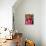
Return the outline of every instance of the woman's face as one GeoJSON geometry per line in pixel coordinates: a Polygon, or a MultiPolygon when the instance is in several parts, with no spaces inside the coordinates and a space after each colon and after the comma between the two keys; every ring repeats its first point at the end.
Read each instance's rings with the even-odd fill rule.
{"type": "Polygon", "coordinates": [[[33,16],[28,17],[31,19],[32,17],[33,16]]]}
{"type": "Polygon", "coordinates": [[[27,18],[28,19],[29,19],[29,15],[25,17],[27,18]]]}

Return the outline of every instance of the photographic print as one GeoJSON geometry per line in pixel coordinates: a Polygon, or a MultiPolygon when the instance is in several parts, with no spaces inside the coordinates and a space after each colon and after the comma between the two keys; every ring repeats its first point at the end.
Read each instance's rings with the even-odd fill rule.
{"type": "Polygon", "coordinates": [[[30,23],[30,25],[34,24],[33,15],[34,14],[25,14],[25,24],[29,25],[30,23]]]}

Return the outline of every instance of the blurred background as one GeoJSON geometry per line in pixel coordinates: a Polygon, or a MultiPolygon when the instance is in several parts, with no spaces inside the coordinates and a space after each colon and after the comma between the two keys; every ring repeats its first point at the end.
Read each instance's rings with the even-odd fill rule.
{"type": "MultiPolygon", "coordinates": [[[[14,25],[15,29],[16,29],[17,29],[19,33],[20,32],[24,34],[23,36],[26,40],[26,37],[28,39],[30,39],[34,40],[37,46],[46,46],[46,0],[0,0],[0,27],[7,27],[8,29],[12,29],[13,27],[13,20],[12,22],[13,18],[13,14],[14,16],[14,21],[15,27],[14,25]],[[32,13],[34,14],[34,25],[25,25],[25,14],[27,14],[28,12],[29,14],[32,13]]],[[[13,30],[15,31],[17,30],[13,30]]]]}

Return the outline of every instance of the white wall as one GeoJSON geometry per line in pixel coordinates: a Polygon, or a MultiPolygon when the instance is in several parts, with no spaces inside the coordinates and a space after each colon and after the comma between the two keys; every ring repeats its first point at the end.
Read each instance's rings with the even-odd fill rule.
{"type": "Polygon", "coordinates": [[[12,28],[12,8],[13,4],[17,1],[15,0],[0,0],[0,27],[6,27],[10,29],[12,28]]]}
{"type": "Polygon", "coordinates": [[[42,46],[40,45],[41,43],[41,33],[40,35],[41,29],[41,21],[40,23],[41,15],[41,0],[23,0],[23,2],[16,8],[14,13],[15,19],[15,28],[19,31],[17,32],[22,32],[23,33],[25,38],[28,37],[26,38],[31,39],[35,41],[36,45],[37,46],[42,46]],[[25,25],[25,14],[27,13],[31,13],[31,11],[34,15],[34,24],[32,25],[25,25]]]}
{"type": "Polygon", "coordinates": [[[41,3],[41,37],[42,39],[41,38],[42,42],[42,46],[46,46],[46,0],[42,0],[41,3]]]}

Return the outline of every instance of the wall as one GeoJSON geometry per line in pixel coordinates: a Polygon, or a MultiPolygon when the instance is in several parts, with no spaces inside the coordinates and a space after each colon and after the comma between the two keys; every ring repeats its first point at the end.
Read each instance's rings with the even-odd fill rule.
{"type": "Polygon", "coordinates": [[[15,22],[15,28],[19,31],[17,32],[22,32],[23,33],[23,37],[29,39],[34,40],[36,44],[36,46],[41,46],[41,33],[40,35],[41,29],[41,21],[40,23],[41,19],[40,21],[41,17],[41,0],[22,0],[24,1],[20,3],[22,4],[18,5],[18,6],[15,10],[14,8],[15,12],[14,10],[14,15],[15,19],[14,17],[15,21],[14,24],[15,22]],[[27,13],[31,13],[31,11],[34,15],[34,24],[32,25],[25,25],[25,14],[27,13]]]}
{"type": "Polygon", "coordinates": [[[41,36],[42,46],[46,46],[46,0],[42,0],[41,3],[41,36]]]}
{"type": "Polygon", "coordinates": [[[17,1],[15,0],[0,0],[0,27],[6,27],[10,29],[12,29],[12,8],[13,4],[17,1]]]}

